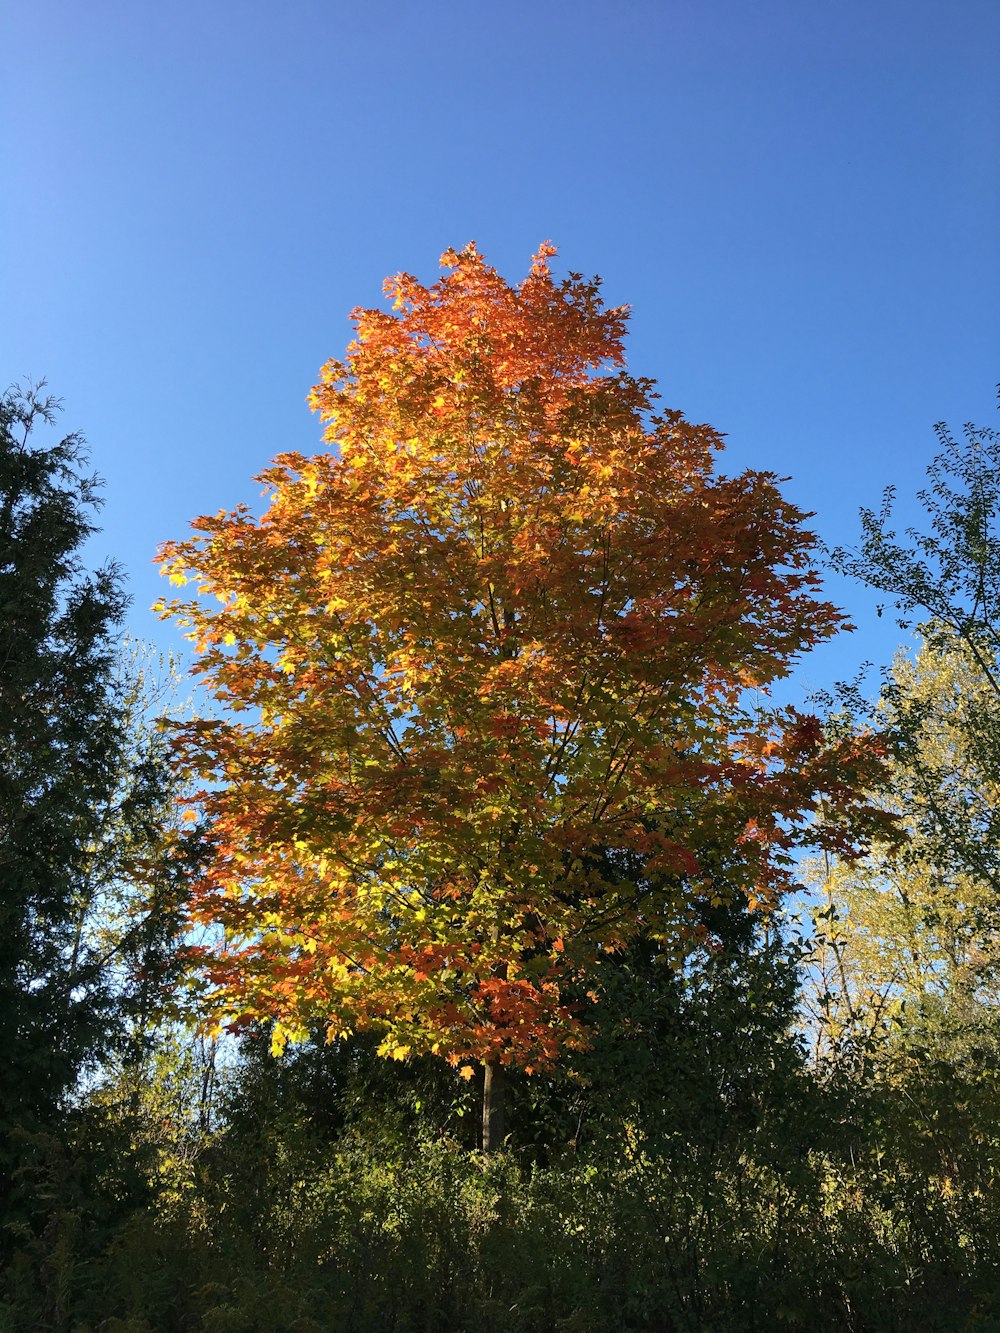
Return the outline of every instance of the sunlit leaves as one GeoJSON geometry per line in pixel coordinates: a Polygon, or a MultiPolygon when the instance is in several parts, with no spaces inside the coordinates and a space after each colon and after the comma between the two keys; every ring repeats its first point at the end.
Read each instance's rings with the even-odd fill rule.
{"type": "MultiPolygon", "coordinates": [[[[596,281],[553,279],[545,246],[521,286],[510,288],[472,247],[444,256],[445,276],[430,288],[403,274],[386,285],[393,310],[359,310],[346,359],[325,365],[311,401],[327,426],[328,453],[280,455],[262,477],[270,499],[260,519],[243,508],[196,521],[194,538],[164,548],[164,569],[217,599],[172,605],[200,652],[200,671],[231,720],[179,732],[180,755],[207,781],[202,798],[217,856],[197,895],[200,917],[224,925],[229,943],[212,964],[219,1012],[276,1019],[287,1034],[310,1024],[377,1026],[390,1059],[428,1050],[460,1062],[488,1059],[544,1068],[584,1032],[571,988],[590,967],[642,930],[667,942],[679,960],[697,937],[693,900],[743,892],[765,907],[787,886],[788,853],[820,795],[844,815],[877,762],[855,739],[830,747],[811,719],[746,708],[747,691],[785,675],[795,654],[835,632],[842,618],[813,595],[812,538],[766,474],[714,475],[720,436],[672,411],[655,413],[653,384],[623,371],[626,310],[604,308],[596,281]],[[615,858],[640,855],[646,871],[642,890],[608,869],[615,858]]],[[[831,819],[826,836],[844,846],[852,828],[831,819]]]]}

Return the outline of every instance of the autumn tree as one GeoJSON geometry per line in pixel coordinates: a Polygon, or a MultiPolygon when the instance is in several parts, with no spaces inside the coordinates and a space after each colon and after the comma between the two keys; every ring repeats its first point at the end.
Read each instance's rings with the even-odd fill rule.
{"type": "Polygon", "coordinates": [[[472,246],[444,254],[445,276],[429,287],[404,273],[385,284],[392,309],[359,310],[346,359],[327,363],[310,400],[326,425],[326,453],[280,455],[261,477],[270,499],[259,519],[245,506],[195,521],[193,538],[163,548],[164,573],[206,596],[167,607],[187,629],[223,715],[178,728],[180,755],[205,782],[198,801],[215,855],[196,892],[194,918],[224,930],[203,961],[209,1004],[219,1022],[272,1021],[275,1051],[320,1025],[331,1040],[353,1029],[378,1029],[387,1057],[436,1052],[471,1078],[476,1061],[485,1067],[484,1148],[503,1137],[503,1068],[544,1069],[586,1036],[576,995],[592,967],[643,934],[677,961],[702,934],[692,904],[741,898],[766,911],[789,885],[791,850],[810,835],[806,819],[822,797],[831,813],[820,836],[842,848],[869,813],[860,792],[878,765],[873,749],[854,738],[828,745],[816,719],[760,703],[797,654],[836,632],[843,617],[815,595],[814,540],[768,473],[714,474],[721,436],[671,410],[655,412],[654,384],[624,370],[625,309],[604,307],[596,280],[553,278],[545,245],[521,285],[511,288],[472,246]]]}

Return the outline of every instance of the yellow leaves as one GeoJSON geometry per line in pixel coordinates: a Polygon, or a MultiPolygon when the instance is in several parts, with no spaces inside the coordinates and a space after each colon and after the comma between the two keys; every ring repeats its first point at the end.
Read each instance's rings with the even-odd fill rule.
{"type": "Polygon", "coordinates": [[[471,1080],[474,1076],[474,1069],[470,1066],[466,1064],[461,1066],[458,1072],[460,1077],[467,1082],[471,1080]]]}
{"type": "Polygon", "coordinates": [[[335,1041],[350,1038],[353,1034],[353,1029],[341,1025],[339,1019],[334,1019],[329,1022],[325,1029],[325,1038],[328,1045],[335,1041]]]}
{"type": "Polygon", "coordinates": [[[401,1062],[409,1058],[412,1050],[411,1045],[399,1043],[392,1037],[388,1037],[377,1047],[377,1052],[380,1056],[401,1062]]]}
{"type": "Polygon", "coordinates": [[[270,1052],[273,1057],[278,1058],[282,1056],[288,1045],[307,1040],[308,1032],[300,1024],[286,1023],[279,1020],[274,1023],[271,1034],[270,1052]]]}

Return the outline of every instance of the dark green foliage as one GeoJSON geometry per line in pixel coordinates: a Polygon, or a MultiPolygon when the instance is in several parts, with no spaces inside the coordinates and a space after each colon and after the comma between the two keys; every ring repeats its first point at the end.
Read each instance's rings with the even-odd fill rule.
{"type": "Polygon", "coordinates": [[[149,1007],[170,955],[181,872],[163,851],[172,780],[157,739],[137,728],[135,688],[121,669],[120,627],[126,604],[120,572],[112,564],[87,573],[82,559],[100,497],[79,436],[36,443],[38,429],[53,425],[55,403],[30,392],[9,391],[0,401],[0,1023],[4,1046],[0,1074],[0,1195],[6,1201],[8,1229],[32,1204],[22,1188],[17,1210],[12,1195],[31,1166],[36,1142],[57,1130],[80,1077],[113,1049],[120,1053],[131,1018],[149,1007]]]}
{"type": "Polygon", "coordinates": [[[264,1035],[249,1039],[223,1099],[219,1127],[206,1129],[193,1156],[163,1129],[157,1159],[144,1165],[157,1201],[148,1209],[106,1158],[110,1141],[88,1153],[106,1164],[84,1182],[61,1166],[52,1218],[10,1271],[6,1329],[100,1330],[369,1333],[463,1333],[602,1333],[607,1328],[656,1331],[925,1330],[995,1329],[1000,1220],[990,1187],[998,1157],[995,1081],[940,1060],[929,1044],[899,1054],[893,1077],[844,1088],[816,1082],[788,1025],[795,999],[795,970],[781,952],[758,939],[754,948],[707,956],[683,977],[644,957],[633,958],[605,985],[605,1033],[567,1084],[518,1083],[516,1122],[535,1126],[494,1159],[470,1151],[454,1136],[474,1114],[474,1093],[429,1065],[412,1068],[378,1060],[367,1041],[303,1048],[273,1062],[264,1035]],[[110,1226],[92,1200],[111,1196],[134,1200],[110,1226]]]}
{"type": "Polygon", "coordinates": [[[79,550],[91,532],[97,492],[94,479],[80,473],[81,444],[73,435],[48,448],[35,447],[29,438],[33,427],[52,420],[52,402],[9,394],[0,405],[0,735],[0,876],[0,1006],[7,1035],[0,1110],[4,1125],[22,1124],[51,1107],[73,1083],[106,1018],[106,995],[95,981],[94,960],[79,954],[77,939],[92,842],[98,837],[108,792],[114,784],[121,741],[107,692],[114,636],[126,605],[117,572],[109,566],[88,577],[81,573],[79,550]]]}

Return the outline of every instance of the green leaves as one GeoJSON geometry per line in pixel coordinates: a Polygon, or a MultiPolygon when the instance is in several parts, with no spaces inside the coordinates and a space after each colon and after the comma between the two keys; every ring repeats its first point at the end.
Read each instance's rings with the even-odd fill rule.
{"type": "Polygon", "coordinates": [[[991,690],[1000,695],[1000,676],[994,664],[1000,645],[1000,435],[995,430],[967,425],[960,440],[942,423],[934,427],[942,449],[927,469],[928,486],[918,493],[930,524],[924,530],[909,528],[901,539],[890,527],[895,491],[887,488],[880,511],[862,510],[862,539],[858,549],[837,548],[830,554],[834,566],[894,599],[901,614],[900,626],[908,629],[915,614],[922,632],[932,645],[948,649],[948,639],[964,642],[991,690]]]}

